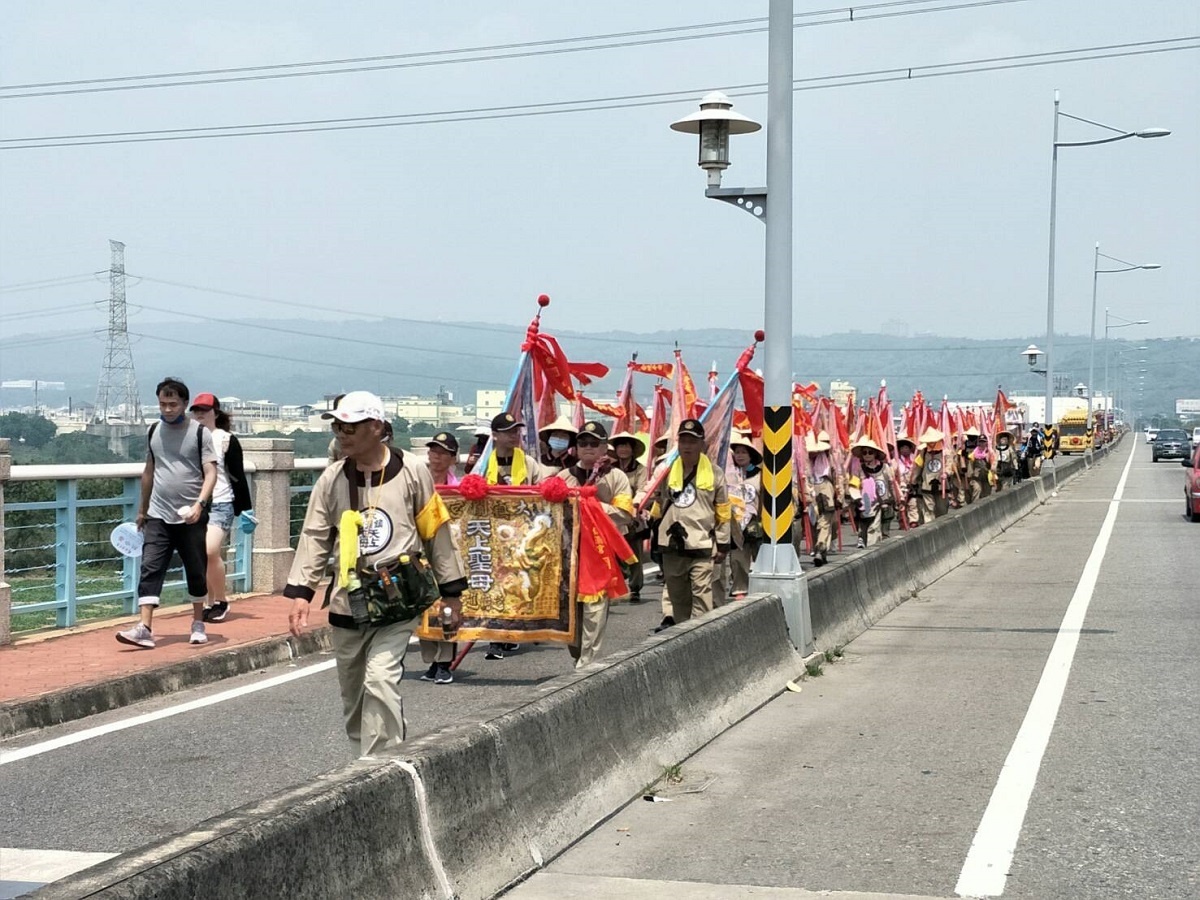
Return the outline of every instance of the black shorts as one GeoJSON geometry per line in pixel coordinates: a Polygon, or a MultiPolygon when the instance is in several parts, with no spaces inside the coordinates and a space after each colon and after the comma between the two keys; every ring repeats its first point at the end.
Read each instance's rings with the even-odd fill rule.
{"type": "Polygon", "coordinates": [[[158,605],[162,588],[173,552],[178,552],[185,574],[189,596],[194,602],[206,599],[208,594],[206,537],[207,529],[207,513],[203,513],[199,521],[193,524],[168,524],[159,519],[148,518],[143,525],[144,544],[141,559],[141,569],[138,587],[138,605],[158,605]]]}

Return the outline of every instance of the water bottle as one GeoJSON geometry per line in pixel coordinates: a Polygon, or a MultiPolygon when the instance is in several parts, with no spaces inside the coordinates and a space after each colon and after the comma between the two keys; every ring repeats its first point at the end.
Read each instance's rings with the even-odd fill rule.
{"type": "Polygon", "coordinates": [[[453,625],[453,609],[449,606],[443,606],[441,613],[441,621],[444,640],[450,641],[456,630],[453,625]]]}

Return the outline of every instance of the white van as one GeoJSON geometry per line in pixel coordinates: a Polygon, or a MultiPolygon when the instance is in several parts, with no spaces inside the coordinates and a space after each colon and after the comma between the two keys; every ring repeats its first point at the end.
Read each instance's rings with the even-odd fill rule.
{"type": "Polygon", "coordinates": [[[1191,443],[1193,449],[1200,445],[1200,426],[1196,426],[1193,430],[1191,437],[1191,443]]]}

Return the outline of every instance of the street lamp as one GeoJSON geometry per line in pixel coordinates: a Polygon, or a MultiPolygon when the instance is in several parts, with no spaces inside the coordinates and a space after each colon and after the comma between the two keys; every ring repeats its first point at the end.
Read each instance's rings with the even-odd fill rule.
{"type": "Polygon", "coordinates": [[[1105,382],[1104,387],[1106,396],[1109,389],[1109,330],[1111,329],[1150,324],[1148,320],[1127,320],[1111,314],[1106,306],[1105,311],[1105,335],[1104,339],[1105,353],[1105,382]],[[1110,325],[1108,320],[1111,318],[1120,319],[1119,323],[1110,325]]]}
{"type": "Polygon", "coordinates": [[[738,206],[766,224],[764,297],[764,450],[764,469],[759,506],[765,538],[751,571],[751,590],[769,592],[781,597],[794,643],[806,654],[812,646],[807,587],[790,537],[795,510],[791,484],[792,401],[791,392],[793,316],[792,304],[793,240],[793,0],[769,0],[768,39],[767,151],[766,165],[767,187],[755,189],[721,188],[721,173],[728,165],[728,135],[756,132],[762,126],[734,112],[727,96],[710,94],[701,101],[701,110],[670,125],[675,130],[699,135],[699,164],[707,173],[706,196],[738,206]]]}
{"type": "Polygon", "coordinates": [[[1125,131],[1090,120],[1060,112],[1059,92],[1055,90],[1054,99],[1053,142],[1050,205],[1049,249],[1048,258],[1046,380],[1045,399],[1047,421],[1053,416],[1054,316],[1055,238],[1058,152],[1060,147],[1080,147],[1110,143],[1131,138],[1155,138],[1170,135],[1169,129],[1152,128],[1135,131],[1125,131]],[[1058,138],[1060,116],[1113,132],[1113,136],[1086,141],[1060,142],[1058,138]]]}
{"type": "MultiPolygon", "coordinates": [[[[1094,348],[1098,275],[1127,272],[1137,270],[1156,270],[1162,267],[1158,264],[1135,264],[1101,253],[1098,241],[1095,246],[1091,316],[1091,331],[1089,343],[1088,408],[1088,423],[1092,422],[1094,387],[1094,348]],[[1100,258],[1121,264],[1121,268],[1100,269],[1100,258]]],[[[1107,397],[1108,386],[1106,382],[1105,391],[1107,397]]],[[[1107,401],[1111,408],[1111,396],[1107,401]]]]}

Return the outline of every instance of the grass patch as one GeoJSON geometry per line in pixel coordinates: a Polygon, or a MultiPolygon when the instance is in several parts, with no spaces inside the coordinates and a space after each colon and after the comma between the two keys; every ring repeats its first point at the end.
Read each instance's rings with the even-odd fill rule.
{"type": "Polygon", "coordinates": [[[821,661],[817,660],[806,663],[805,669],[808,676],[815,678],[823,675],[823,670],[821,661]]]}

